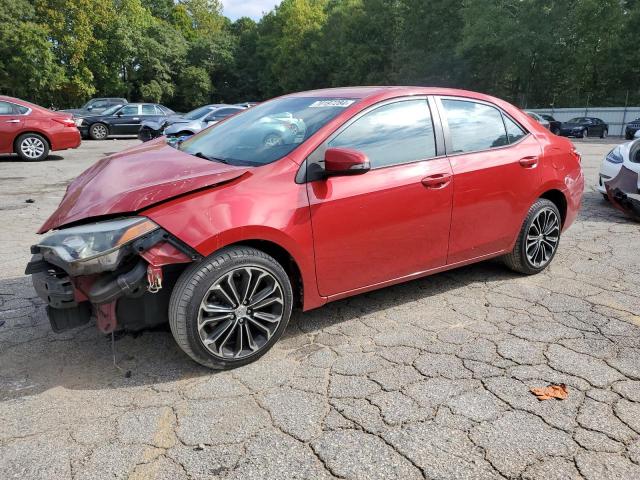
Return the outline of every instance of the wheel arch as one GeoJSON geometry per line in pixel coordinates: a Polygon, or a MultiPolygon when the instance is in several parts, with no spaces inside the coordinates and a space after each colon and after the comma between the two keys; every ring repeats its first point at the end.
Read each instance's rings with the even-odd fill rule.
{"type": "Polygon", "coordinates": [[[87,127],[87,131],[90,132],[91,128],[97,124],[101,124],[105,126],[107,128],[108,134],[111,134],[111,126],[108,122],[104,121],[94,121],[87,127]]]}
{"type": "Polygon", "coordinates": [[[263,252],[274,258],[284,269],[289,277],[294,295],[294,307],[302,308],[304,304],[304,283],[301,269],[293,256],[289,251],[279,244],[270,240],[256,239],[250,239],[240,241],[226,245],[224,248],[239,246],[246,246],[254,248],[263,252]]]}
{"type": "Polygon", "coordinates": [[[567,215],[567,210],[568,206],[566,197],[564,193],[560,190],[556,189],[549,189],[542,193],[538,198],[543,198],[548,200],[554,203],[558,209],[561,215],[562,225],[564,225],[567,215]]]}
{"type": "Polygon", "coordinates": [[[47,143],[50,150],[52,149],[52,145],[51,141],[46,133],[36,130],[30,129],[18,133],[15,137],[13,141],[13,153],[17,153],[18,149],[18,139],[22,136],[26,134],[33,134],[38,135],[44,138],[47,143]]]}

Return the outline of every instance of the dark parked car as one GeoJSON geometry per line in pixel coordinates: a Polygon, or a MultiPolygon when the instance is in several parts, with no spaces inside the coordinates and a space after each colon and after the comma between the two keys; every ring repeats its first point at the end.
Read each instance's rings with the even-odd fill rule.
{"type": "Polygon", "coordinates": [[[606,138],[608,134],[608,130],[609,126],[601,119],[593,117],[577,117],[561,124],[560,135],[568,137],[578,137],[582,138],[591,137],[595,137],[606,138]]]}
{"type": "Polygon", "coordinates": [[[179,137],[193,135],[201,130],[245,109],[237,106],[221,104],[214,104],[201,107],[180,116],[176,115],[159,120],[152,119],[143,121],[137,137],[144,142],[154,139],[163,135],[179,137]]]}
{"type": "Polygon", "coordinates": [[[627,124],[626,128],[625,129],[625,138],[628,140],[633,140],[635,135],[638,130],[640,130],[640,118],[638,118],[627,124]]]}
{"type": "Polygon", "coordinates": [[[158,104],[142,103],[132,103],[124,105],[117,105],[105,111],[100,115],[90,116],[79,119],[77,125],[83,137],[88,137],[95,140],[101,140],[105,139],[110,135],[120,135],[137,134],[140,128],[141,122],[145,120],[161,121],[165,118],[175,114],[176,113],[164,106],[158,104]]]}
{"type": "Polygon", "coordinates": [[[76,117],[82,117],[90,115],[101,114],[106,110],[116,105],[123,105],[129,102],[123,98],[93,98],[78,109],[71,109],[61,110],[62,112],[71,113],[76,117]]]}
{"type": "Polygon", "coordinates": [[[559,135],[561,130],[562,124],[563,123],[555,119],[552,115],[546,114],[540,114],[540,116],[548,122],[549,122],[550,130],[553,134],[559,135]]]}

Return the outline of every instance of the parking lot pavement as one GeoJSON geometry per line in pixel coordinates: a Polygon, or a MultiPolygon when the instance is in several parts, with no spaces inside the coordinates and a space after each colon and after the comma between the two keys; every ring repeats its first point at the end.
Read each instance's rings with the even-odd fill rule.
{"type": "Polygon", "coordinates": [[[262,360],[231,372],[213,373],[192,363],[177,347],[168,331],[156,331],[122,338],[116,344],[119,366],[132,372],[130,379],[112,365],[110,343],[91,326],[61,335],[51,334],[42,304],[22,272],[35,231],[57,203],[70,179],[102,156],[138,142],[128,141],[85,142],[80,149],[36,165],[0,157],[0,321],[6,322],[0,329],[0,479],[71,478],[263,479],[282,478],[414,479],[568,478],[609,479],[640,478],[640,229],[591,190],[600,160],[614,144],[595,141],[575,142],[583,156],[588,185],[580,218],[564,236],[553,265],[542,274],[528,278],[511,273],[497,262],[488,262],[352,298],[294,317],[284,338],[262,360]],[[528,389],[551,383],[566,383],[570,394],[566,400],[538,401],[528,389]]]}

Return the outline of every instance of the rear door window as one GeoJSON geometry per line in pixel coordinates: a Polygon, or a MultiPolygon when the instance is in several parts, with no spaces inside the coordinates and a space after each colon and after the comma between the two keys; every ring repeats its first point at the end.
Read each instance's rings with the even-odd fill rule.
{"type": "Polygon", "coordinates": [[[508,143],[511,144],[517,142],[527,134],[523,129],[510,118],[503,114],[504,123],[506,128],[507,138],[508,143]]]}
{"type": "Polygon", "coordinates": [[[481,103],[466,100],[442,99],[442,103],[447,117],[452,144],[452,154],[480,151],[503,146],[509,143],[507,133],[501,112],[497,108],[481,103]]]}
{"type": "Polygon", "coordinates": [[[156,109],[154,105],[147,104],[143,104],[145,105],[142,105],[142,115],[157,115],[156,109]]]}
{"type": "Polygon", "coordinates": [[[138,115],[138,106],[136,105],[127,105],[122,108],[118,113],[121,113],[122,115],[129,116],[138,115]]]}
{"type": "Polygon", "coordinates": [[[0,115],[10,115],[15,114],[14,107],[12,103],[0,101],[0,115]]]}

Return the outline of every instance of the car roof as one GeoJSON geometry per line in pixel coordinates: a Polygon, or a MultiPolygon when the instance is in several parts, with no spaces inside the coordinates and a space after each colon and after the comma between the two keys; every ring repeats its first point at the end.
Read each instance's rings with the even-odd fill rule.
{"type": "Polygon", "coordinates": [[[414,86],[357,86],[352,87],[344,87],[323,89],[299,92],[286,95],[280,98],[313,98],[317,97],[324,98],[343,98],[356,99],[372,103],[373,102],[405,96],[426,95],[435,95],[467,98],[473,100],[485,101],[499,106],[502,108],[510,109],[509,104],[503,100],[482,93],[459,89],[440,87],[414,86]]]}
{"type": "Polygon", "coordinates": [[[37,110],[43,112],[56,113],[56,112],[36,104],[17,98],[13,97],[0,95],[0,101],[4,101],[12,103],[30,108],[33,110],[37,110]]]}

